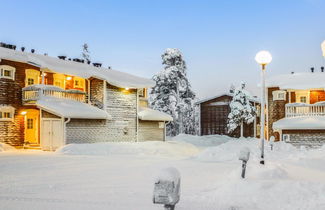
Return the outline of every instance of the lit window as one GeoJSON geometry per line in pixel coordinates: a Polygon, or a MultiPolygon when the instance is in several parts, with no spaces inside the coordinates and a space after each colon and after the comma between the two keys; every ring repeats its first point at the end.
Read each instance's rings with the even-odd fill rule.
{"type": "Polygon", "coordinates": [[[28,85],[33,85],[34,83],[34,79],[30,78],[28,78],[28,85]]]}
{"type": "Polygon", "coordinates": [[[11,106],[0,105],[0,121],[13,121],[15,108],[11,106]]]}
{"type": "Polygon", "coordinates": [[[306,103],[307,101],[307,97],[305,96],[301,96],[300,99],[300,103],[306,103]]]}
{"type": "Polygon", "coordinates": [[[83,89],[84,87],[84,79],[79,77],[74,77],[74,81],[73,85],[74,83],[74,88],[79,88],[83,89]]]}
{"type": "Polygon", "coordinates": [[[26,69],[25,72],[26,75],[25,80],[25,86],[33,85],[41,83],[40,82],[40,71],[33,69],[26,69]]]}
{"type": "Polygon", "coordinates": [[[27,129],[33,129],[33,119],[27,119],[27,129]]]}
{"type": "Polygon", "coordinates": [[[0,65],[0,78],[3,78],[10,79],[14,80],[15,72],[15,68],[11,66],[5,65],[0,65]]]}

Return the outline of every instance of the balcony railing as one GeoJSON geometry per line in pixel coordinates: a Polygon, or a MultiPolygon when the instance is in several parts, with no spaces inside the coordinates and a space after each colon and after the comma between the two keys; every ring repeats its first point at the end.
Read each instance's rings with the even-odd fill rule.
{"type": "Polygon", "coordinates": [[[34,102],[38,100],[43,96],[48,96],[57,98],[61,98],[73,100],[86,103],[86,95],[84,92],[77,90],[64,90],[60,88],[54,86],[46,85],[35,85],[33,86],[29,86],[25,88],[23,88],[23,102],[26,103],[36,103],[34,102]]]}
{"type": "Polygon", "coordinates": [[[285,111],[286,117],[290,117],[309,116],[325,116],[325,102],[317,102],[319,103],[312,104],[296,103],[292,103],[286,104],[285,111]]]}

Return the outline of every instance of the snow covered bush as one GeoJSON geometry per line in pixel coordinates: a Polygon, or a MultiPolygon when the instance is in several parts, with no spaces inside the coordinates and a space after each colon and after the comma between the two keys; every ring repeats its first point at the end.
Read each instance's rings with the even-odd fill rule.
{"type": "Polygon", "coordinates": [[[174,136],[180,133],[195,134],[194,115],[194,103],[195,93],[191,90],[191,86],[188,80],[186,70],[186,65],[181,52],[178,49],[168,48],[162,55],[164,69],[153,77],[153,79],[157,84],[151,89],[149,100],[151,108],[164,112],[172,116],[174,121],[167,124],[167,135],[174,136]]]}
{"type": "Polygon", "coordinates": [[[249,92],[245,90],[246,84],[242,81],[240,87],[235,89],[233,94],[233,98],[230,104],[230,107],[231,111],[228,116],[228,125],[227,123],[228,132],[230,133],[234,132],[237,127],[241,125],[241,129],[240,136],[243,137],[243,124],[245,123],[249,124],[253,122],[256,114],[256,110],[255,108],[250,101],[251,96],[249,92]]]}
{"type": "Polygon", "coordinates": [[[89,63],[91,62],[90,57],[90,53],[88,49],[88,44],[86,43],[82,45],[82,49],[83,47],[82,52],[82,58],[87,62],[85,63],[89,63]]]}

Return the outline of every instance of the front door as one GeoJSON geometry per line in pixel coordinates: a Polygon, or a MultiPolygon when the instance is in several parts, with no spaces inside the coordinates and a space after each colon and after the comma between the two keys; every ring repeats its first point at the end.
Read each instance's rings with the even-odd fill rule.
{"type": "Polygon", "coordinates": [[[39,134],[38,136],[39,130],[39,110],[33,109],[29,109],[26,114],[25,117],[25,144],[39,144],[39,134]]]}

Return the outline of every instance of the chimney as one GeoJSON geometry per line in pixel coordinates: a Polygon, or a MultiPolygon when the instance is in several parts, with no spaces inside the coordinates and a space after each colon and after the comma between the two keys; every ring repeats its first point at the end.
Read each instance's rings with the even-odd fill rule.
{"type": "Polygon", "coordinates": [[[321,72],[324,72],[324,66],[321,67],[321,72]]]}
{"type": "Polygon", "coordinates": [[[35,49],[31,49],[31,53],[34,53],[35,51],[35,49]]]}
{"type": "Polygon", "coordinates": [[[312,67],[310,69],[312,74],[313,72],[314,74],[314,67],[312,67]]]}
{"type": "Polygon", "coordinates": [[[21,47],[21,51],[24,52],[25,51],[25,47],[21,47]]]}
{"type": "Polygon", "coordinates": [[[16,45],[7,44],[2,42],[0,43],[0,47],[3,47],[9,49],[16,50],[16,45]]]}
{"type": "Polygon", "coordinates": [[[59,59],[64,60],[66,59],[66,56],[58,56],[59,59]]]}
{"type": "Polygon", "coordinates": [[[94,63],[92,64],[96,67],[101,67],[103,65],[100,63],[94,63]]]}

